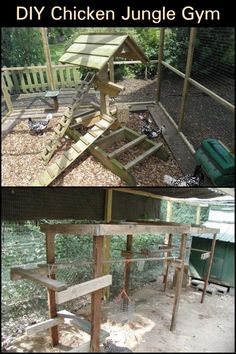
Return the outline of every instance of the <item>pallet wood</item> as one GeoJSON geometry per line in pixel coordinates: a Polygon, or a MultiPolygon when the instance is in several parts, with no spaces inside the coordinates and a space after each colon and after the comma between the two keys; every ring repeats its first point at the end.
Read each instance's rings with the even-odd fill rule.
{"type": "Polygon", "coordinates": [[[112,276],[110,275],[104,275],[106,276],[99,277],[83,283],[72,286],[67,289],[56,294],[56,303],[59,304],[69,301],[76,298],[93,292],[106,287],[112,284],[112,276]]]}
{"type": "Polygon", "coordinates": [[[50,289],[54,291],[61,291],[67,289],[67,285],[64,283],[59,281],[53,280],[55,279],[50,279],[45,276],[40,275],[35,273],[30,270],[18,267],[14,267],[16,268],[11,268],[12,277],[14,277],[14,273],[15,274],[21,277],[21,279],[28,279],[33,281],[40,285],[44,286],[48,289],[50,289]]]}
{"type": "Polygon", "coordinates": [[[56,318],[46,320],[40,323],[35,324],[27,327],[26,330],[26,334],[29,335],[33,335],[39,332],[44,331],[50,328],[55,326],[56,325],[62,324],[64,321],[64,319],[60,317],[56,317],[56,318]]]}

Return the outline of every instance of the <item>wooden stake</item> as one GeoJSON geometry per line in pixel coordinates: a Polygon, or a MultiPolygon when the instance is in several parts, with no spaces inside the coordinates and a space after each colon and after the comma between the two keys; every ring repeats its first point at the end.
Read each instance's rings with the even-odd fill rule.
{"type": "MultiPolygon", "coordinates": [[[[101,91],[100,92],[101,104],[100,108],[101,112],[101,114],[108,114],[109,116],[109,95],[105,94],[101,91]]],[[[99,78],[104,82],[108,82],[108,66],[106,65],[99,73],[99,78]]]]}
{"type": "Polygon", "coordinates": [[[196,35],[197,31],[197,28],[191,28],[190,35],[188,50],[187,62],[186,65],[184,83],[182,95],[180,112],[178,128],[180,132],[181,131],[183,126],[184,118],[185,111],[188,93],[189,83],[189,79],[191,74],[193,57],[195,42],[196,35]]]}
{"type": "MultiPolygon", "coordinates": [[[[105,190],[105,202],[104,219],[105,223],[109,223],[112,219],[112,203],[113,193],[112,189],[109,188],[105,190]]],[[[104,238],[103,255],[103,260],[107,262],[110,258],[110,248],[111,236],[107,236],[104,238]]],[[[107,263],[103,265],[103,275],[105,275],[109,274],[110,270],[110,265],[111,264],[107,263]]],[[[108,301],[110,296],[110,288],[108,287],[103,290],[103,291],[106,301],[108,301]]]]}
{"type": "Polygon", "coordinates": [[[55,83],[53,75],[52,65],[51,60],[49,47],[48,43],[47,32],[47,28],[40,28],[41,32],[43,45],[47,68],[47,74],[48,78],[49,86],[51,90],[55,90],[55,83]]]}
{"type": "Polygon", "coordinates": [[[183,277],[184,271],[184,263],[186,248],[187,238],[187,234],[183,234],[181,238],[180,251],[180,253],[179,258],[182,262],[180,267],[176,267],[176,275],[177,275],[175,291],[175,296],[173,308],[171,324],[170,329],[170,331],[173,331],[175,329],[176,325],[176,318],[179,306],[180,297],[182,286],[183,277]]]}
{"type": "Polygon", "coordinates": [[[160,29],[160,36],[159,51],[158,62],[157,79],[157,104],[160,100],[161,90],[161,83],[162,65],[163,57],[164,45],[165,33],[165,29],[164,27],[160,29]]]}
{"type": "MultiPolygon", "coordinates": [[[[55,235],[53,232],[47,231],[45,235],[46,235],[46,254],[47,264],[54,264],[55,262],[55,245],[54,241],[55,235]]],[[[47,291],[48,295],[48,299],[49,317],[53,318],[57,317],[57,307],[56,302],[55,291],[48,289],[47,291]]],[[[59,344],[59,337],[58,326],[55,326],[50,329],[51,333],[51,337],[52,345],[53,347],[59,344]]],[[[51,274],[50,278],[55,279],[55,274],[51,274]]]]}
{"type": "Polygon", "coordinates": [[[211,247],[211,251],[210,256],[208,260],[208,265],[206,279],[205,279],[203,291],[201,299],[201,304],[202,302],[203,304],[206,291],[208,284],[209,279],[212,265],[214,254],[215,247],[216,243],[216,238],[217,234],[215,234],[214,233],[211,247]]]}
{"type": "MultiPolygon", "coordinates": [[[[124,289],[127,295],[129,295],[129,287],[130,273],[131,263],[127,262],[125,263],[124,278],[124,289]]],[[[127,235],[126,251],[131,252],[132,252],[132,249],[133,235],[127,235]]],[[[126,257],[126,261],[129,260],[130,256],[128,254],[126,257]]],[[[124,298],[124,303],[127,303],[128,298],[124,298]]]]}
{"type": "MultiPolygon", "coordinates": [[[[90,352],[99,352],[100,338],[101,315],[101,307],[102,289],[96,291],[91,294],[91,333],[90,352]]],[[[93,272],[94,278],[100,277],[102,273],[102,260],[103,242],[104,236],[93,236],[93,253],[94,267],[93,272]]]]}

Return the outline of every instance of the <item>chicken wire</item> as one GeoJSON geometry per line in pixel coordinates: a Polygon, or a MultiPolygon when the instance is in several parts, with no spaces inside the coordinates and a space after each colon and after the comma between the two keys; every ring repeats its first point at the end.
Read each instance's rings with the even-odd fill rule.
{"type": "MultiPolygon", "coordinates": [[[[234,105],[234,94],[235,90],[234,79],[234,52],[235,32],[233,27],[212,27],[197,28],[191,73],[190,77],[203,86],[229,103],[234,105]]],[[[220,140],[232,151],[234,151],[234,112],[213,98],[203,92],[198,88],[190,84],[186,105],[184,122],[182,131],[196,150],[200,145],[202,140],[210,137],[220,140]]],[[[164,57],[163,60],[175,68],[184,73],[186,68],[187,57],[190,32],[190,28],[172,28],[165,31],[164,57]]],[[[161,83],[161,102],[167,111],[178,125],[179,123],[181,102],[183,89],[184,79],[172,72],[169,68],[163,67],[163,73],[161,83]]]]}

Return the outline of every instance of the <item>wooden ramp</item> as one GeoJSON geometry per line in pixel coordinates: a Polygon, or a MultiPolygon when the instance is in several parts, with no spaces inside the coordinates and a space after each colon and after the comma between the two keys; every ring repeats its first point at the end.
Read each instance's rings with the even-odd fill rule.
{"type": "MultiPolygon", "coordinates": [[[[184,174],[194,173],[193,172],[196,166],[196,162],[193,156],[190,151],[181,138],[176,129],[172,124],[158,105],[149,108],[149,111],[152,117],[155,122],[159,127],[165,124],[166,130],[164,134],[164,138],[170,149],[179,166],[184,174]]],[[[168,170],[167,173],[168,175],[168,170]]]]}
{"type": "Polygon", "coordinates": [[[33,182],[32,186],[48,186],[54,180],[69,166],[91,146],[106,130],[110,128],[113,123],[115,122],[116,118],[103,114],[99,122],[95,123],[95,125],[90,129],[87,132],[84,136],[81,136],[77,142],[73,144],[69,150],[63,153],[63,155],[56,159],[55,162],[48,166],[44,172],[39,176],[37,180],[33,182]]]}

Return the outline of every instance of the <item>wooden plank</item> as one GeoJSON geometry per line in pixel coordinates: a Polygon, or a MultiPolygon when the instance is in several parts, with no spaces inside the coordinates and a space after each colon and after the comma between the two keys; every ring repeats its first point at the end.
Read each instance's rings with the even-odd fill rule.
{"type": "Polygon", "coordinates": [[[165,28],[163,26],[160,30],[159,50],[158,59],[157,79],[157,102],[161,101],[160,100],[161,94],[161,83],[162,65],[164,49],[165,32],[165,28]]]}
{"type": "Polygon", "coordinates": [[[56,317],[56,318],[46,320],[40,323],[35,324],[27,327],[26,330],[26,334],[29,335],[33,335],[39,332],[44,331],[50,328],[55,326],[56,325],[62,324],[64,321],[64,319],[60,317],[56,317]]]}
{"type": "Polygon", "coordinates": [[[31,77],[29,70],[26,70],[25,74],[26,73],[27,84],[28,90],[28,91],[33,93],[34,92],[33,87],[33,85],[31,77]]]}
{"type": "Polygon", "coordinates": [[[47,84],[44,77],[44,74],[46,70],[46,67],[45,70],[39,70],[39,73],[41,86],[43,90],[47,89],[47,84]]]}
{"type": "Polygon", "coordinates": [[[111,133],[107,136],[101,138],[97,143],[97,145],[103,148],[105,148],[112,145],[116,142],[124,138],[125,136],[125,128],[123,127],[119,129],[118,129],[111,133]]]}
{"type": "MultiPolygon", "coordinates": [[[[104,215],[104,222],[107,223],[111,222],[112,218],[112,209],[113,197],[113,193],[112,189],[109,188],[105,190],[105,194],[104,215]]],[[[110,249],[111,237],[107,235],[104,239],[103,250],[103,260],[108,261],[110,258],[110,249]]],[[[110,265],[110,263],[103,264],[102,275],[106,275],[110,273],[110,265]]],[[[110,296],[110,288],[108,287],[103,290],[103,291],[106,301],[108,301],[110,296]]]]}
{"type": "Polygon", "coordinates": [[[75,39],[74,43],[88,43],[100,45],[103,44],[110,45],[114,45],[118,46],[122,44],[127,37],[127,35],[113,34],[84,34],[86,35],[81,35],[75,39]]]}
{"type": "Polygon", "coordinates": [[[66,52],[78,54],[84,54],[100,56],[104,56],[104,54],[107,56],[113,56],[113,55],[117,50],[118,49],[117,45],[101,44],[96,44],[98,43],[93,44],[89,43],[73,43],[66,51],[66,52]]]}
{"type": "MultiPolygon", "coordinates": [[[[63,318],[65,323],[68,323],[78,327],[83,331],[87,333],[87,334],[91,334],[91,323],[85,319],[78,316],[66,310],[62,310],[57,313],[60,318],[63,318]]],[[[106,338],[109,334],[108,332],[102,329],[101,328],[100,334],[100,338],[101,340],[106,338]]]]}
{"type": "Polygon", "coordinates": [[[65,283],[51,279],[50,279],[45,276],[44,276],[37,274],[30,270],[18,267],[15,267],[11,268],[12,277],[13,276],[15,275],[13,274],[20,275],[22,279],[29,279],[35,282],[40,285],[44,286],[55,291],[61,291],[67,289],[67,285],[65,283]]]}
{"type": "Polygon", "coordinates": [[[100,70],[103,68],[108,61],[109,59],[109,57],[105,56],[94,56],[83,54],[76,54],[66,53],[60,58],[60,62],[65,63],[67,63],[75,65],[79,65],[87,67],[94,68],[100,70]]]}
{"type": "Polygon", "coordinates": [[[136,158],[132,161],[131,161],[124,166],[125,169],[128,170],[129,170],[138,164],[161,148],[163,144],[161,143],[157,143],[156,146],[154,146],[146,151],[142,154],[136,158]]]}
{"type": "MultiPolygon", "coordinates": [[[[37,77],[38,71],[37,67],[34,68],[31,68],[30,70],[32,74],[33,80],[33,86],[36,91],[39,91],[40,87],[38,80],[38,75],[37,77]]],[[[32,67],[35,67],[33,66],[35,65],[31,64],[32,67]]]]}
{"type": "MultiPolygon", "coordinates": [[[[100,342],[100,331],[102,316],[101,307],[102,291],[101,289],[96,291],[91,294],[91,333],[90,352],[99,352],[100,342]]],[[[93,274],[95,278],[100,277],[102,273],[102,263],[103,245],[103,241],[104,237],[100,235],[99,237],[93,236],[93,274]]]]}
{"type": "Polygon", "coordinates": [[[6,86],[9,92],[11,92],[14,86],[12,80],[10,73],[9,74],[9,68],[6,69],[8,69],[6,72],[5,70],[3,74],[2,75],[2,80],[6,86]]]}
{"type": "Polygon", "coordinates": [[[62,291],[56,294],[56,303],[59,304],[63,303],[84,295],[91,293],[95,291],[106,287],[112,284],[112,276],[110,275],[106,275],[101,277],[79,284],[69,287],[66,291],[62,291]]]}
{"type": "Polygon", "coordinates": [[[141,135],[141,136],[136,139],[135,139],[128,143],[117,149],[111,153],[108,154],[109,159],[110,158],[113,158],[118,156],[124,152],[130,149],[134,146],[138,144],[142,141],[148,137],[145,135],[141,135]]]}
{"type": "Polygon", "coordinates": [[[46,59],[47,67],[47,76],[50,89],[51,90],[55,90],[56,86],[55,82],[55,78],[53,74],[51,58],[50,53],[48,42],[47,31],[47,29],[43,27],[41,27],[40,30],[42,38],[44,53],[46,59]]]}
{"type": "Polygon", "coordinates": [[[16,93],[20,93],[20,88],[18,80],[18,76],[16,72],[12,71],[11,74],[11,75],[13,82],[14,86],[14,90],[16,93]]]}

